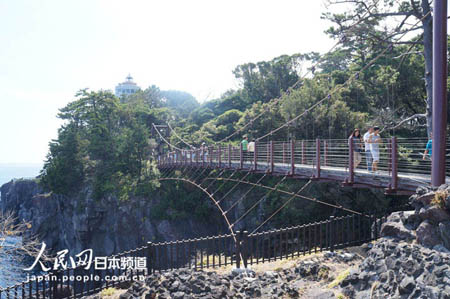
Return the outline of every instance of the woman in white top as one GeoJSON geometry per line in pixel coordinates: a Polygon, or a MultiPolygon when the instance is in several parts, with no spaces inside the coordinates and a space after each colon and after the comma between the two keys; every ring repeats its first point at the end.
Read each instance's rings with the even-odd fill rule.
{"type": "Polygon", "coordinates": [[[371,145],[371,153],[373,158],[372,169],[375,173],[378,169],[379,158],[380,154],[379,145],[381,142],[381,138],[379,134],[380,127],[374,127],[374,132],[372,136],[370,137],[369,142],[371,145]]]}

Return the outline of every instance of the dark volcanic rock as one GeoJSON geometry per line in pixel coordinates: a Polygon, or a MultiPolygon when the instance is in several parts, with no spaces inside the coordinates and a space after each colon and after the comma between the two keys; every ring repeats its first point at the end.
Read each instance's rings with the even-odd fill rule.
{"type": "Polygon", "coordinates": [[[429,206],[422,208],[419,212],[419,216],[424,220],[428,220],[434,223],[437,223],[445,221],[450,221],[450,215],[448,212],[441,208],[437,206],[429,206]]]}
{"type": "Polygon", "coordinates": [[[415,239],[414,233],[403,224],[408,222],[408,217],[414,212],[397,212],[393,213],[388,217],[386,222],[382,224],[381,231],[381,236],[398,238],[404,240],[410,240],[415,239]]]}
{"type": "Polygon", "coordinates": [[[213,225],[205,226],[203,221],[193,219],[179,220],[157,220],[151,219],[151,212],[160,201],[156,195],[150,200],[143,198],[131,198],[126,203],[112,196],[98,200],[92,199],[92,190],[85,188],[73,196],[69,197],[44,193],[35,181],[29,180],[20,180],[7,183],[0,187],[1,194],[0,211],[14,211],[20,220],[31,222],[30,234],[37,235],[47,244],[47,248],[57,251],[67,249],[74,255],[88,248],[92,249],[97,256],[106,255],[140,247],[147,241],[156,239],[173,240],[216,234],[220,228],[213,225]]]}
{"type": "Polygon", "coordinates": [[[417,242],[425,246],[429,247],[433,247],[436,245],[440,244],[440,237],[437,228],[431,224],[428,220],[426,220],[420,224],[416,231],[416,238],[417,242]]]}
{"type": "Polygon", "coordinates": [[[446,248],[450,249],[450,221],[446,221],[448,222],[443,222],[439,224],[439,229],[441,238],[443,242],[443,244],[446,248]]]}
{"type": "Polygon", "coordinates": [[[398,242],[394,239],[381,239],[368,253],[368,257],[362,263],[357,270],[351,272],[349,276],[342,281],[340,285],[344,294],[353,298],[426,298],[450,298],[450,292],[446,291],[450,279],[445,278],[450,274],[450,254],[433,250],[417,245],[407,243],[403,241],[398,242]],[[369,295],[373,292],[373,296],[369,295]]]}

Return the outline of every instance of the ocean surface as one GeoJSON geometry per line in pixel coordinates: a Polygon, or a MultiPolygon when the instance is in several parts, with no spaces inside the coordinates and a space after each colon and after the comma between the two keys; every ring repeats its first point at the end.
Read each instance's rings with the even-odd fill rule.
{"type": "MultiPolygon", "coordinates": [[[[13,285],[19,282],[26,280],[27,276],[25,271],[21,270],[30,265],[25,265],[15,256],[5,255],[0,248],[0,288],[2,288],[13,285]]],[[[42,164],[0,164],[0,186],[14,179],[28,178],[32,178],[37,176],[42,168],[42,164]]],[[[20,238],[12,238],[8,237],[4,245],[9,246],[14,246],[20,243],[20,238]]]]}

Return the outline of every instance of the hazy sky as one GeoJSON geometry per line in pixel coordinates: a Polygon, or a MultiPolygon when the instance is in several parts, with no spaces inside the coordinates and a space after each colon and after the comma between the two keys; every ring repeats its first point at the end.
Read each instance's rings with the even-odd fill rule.
{"type": "Polygon", "coordinates": [[[280,55],[311,51],[326,52],[334,43],[323,32],[329,24],[319,18],[324,9],[322,1],[300,0],[231,0],[133,1],[103,1],[87,0],[65,1],[0,0],[0,126],[1,130],[0,163],[39,163],[45,159],[49,141],[56,136],[60,123],[56,117],[58,110],[72,100],[76,90],[88,87],[94,90],[112,89],[130,73],[143,89],[153,84],[163,89],[176,89],[190,92],[200,101],[219,96],[222,92],[238,86],[232,75],[233,68],[242,63],[268,60],[280,55]]]}

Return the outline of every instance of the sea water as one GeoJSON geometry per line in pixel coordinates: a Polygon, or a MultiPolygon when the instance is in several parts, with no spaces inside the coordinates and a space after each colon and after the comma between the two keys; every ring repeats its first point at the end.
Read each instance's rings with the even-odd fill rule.
{"type": "MultiPolygon", "coordinates": [[[[11,255],[6,255],[5,252],[0,249],[0,288],[4,288],[26,280],[27,278],[27,272],[22,269],[28,267],[23,260],[17,256],[11,255]]],[[[16,237],[12,238],[7,236],[4,246],[16,246],[20,245],[21,239],[20,237],[16,237]]]]}
{"type": "MultiPolygon", "coordinates": [[[[26,280],[27,276],[27,272],[23,270],[25,268],[30,265],[25,265],[23,259],[13,255],[7,255],[0,249],[0,288],[4,288],[26,280]]],[[[0,164],[0,186],[14,179],[28,178],[32,178],[38,175],[42,165],[38,164],[0,164]]],[[[19,246],[21,241],[21,237],[6,237],[4,245],[7,246],[19,246]]]]}

